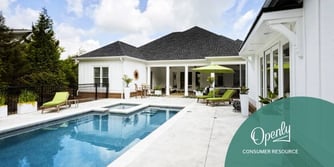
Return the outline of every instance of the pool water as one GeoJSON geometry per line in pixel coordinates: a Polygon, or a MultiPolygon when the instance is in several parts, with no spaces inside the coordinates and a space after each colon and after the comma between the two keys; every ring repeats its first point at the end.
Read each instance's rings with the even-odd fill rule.
{"type": "Polygon", "coordinates": [[[175,115],[175,114],[182,109],[178,108],[148,107],[129,115],[118,115],[107,113],[100,113],[94,112],[65,121],[57,124],[29,132],[6,138],[0,140],[0,166],[9,166],[13,167],[18,166],[22,167],[37,166],[59,166],[63,167],[70,166],[78,166],[82,167],[95,166],[106,166],[118,157],[128,149],[153,131],[166,121],[175,115]]]}

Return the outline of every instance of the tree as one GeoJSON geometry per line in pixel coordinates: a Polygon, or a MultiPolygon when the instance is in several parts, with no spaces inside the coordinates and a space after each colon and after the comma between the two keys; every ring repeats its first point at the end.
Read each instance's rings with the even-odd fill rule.
{"type": "MultiPolygon", "coordinates": [[[[2,15],[2,13],[0,13],[0,77],[2,76],[1,74],[5,71],[4,68],[4,64],[2,60],[6,55],[6,51],[9,47],[10,39],[11,39],[11,35],[9,29],[5,24],[5,19],[2,15]]],[[[2,78],[0,82],[4,82],[2,80],[2,78]]]]}
{"type": "Polygon", "coordinates": [[[25,50],[25,45],[20,43],[19,41],[15,40],[14,35],[13,35],[11,30],[5,25],[5,19],[0,13],[0,80],[2,85],[17,85],[21,84],[16,80],[19,78],[23,76],[29,72],[29,64],[26,58],[24,50],[25,50]]]}
{"type": "Polygon", "coordinates": [[[68,59],[62,60],[61,61],[61,70],[64,74],[69,87],[73,88],[77,86],[78,82],[78,66],[74,59],[71,57],[66,58],[68,59]]]}
{"type": "Polygon", "coordinates": [[[32,25],[32,35],[30,40],[27,45],[27,59],[29,60],[31,68],[31,73],[25,76],[20,79],[25,85],[32,86],[40,85],[57,86],[67,86],[67,84],[64,72],[60,69],[61,65],[59,58],[61,53],[63,49],[59,45],[59,41],[55,39],[55,34],[53,30],[53,23],[52,19],[48,16],[47,11],[44,7],[40,14],[36,24],[32,25]]]}
{"type": "Polygon", "coordinates": [[[55,39],[55,34],[53,30],[53,23],[52,19],[48,16],[47,11],[44,7],[39,16],[37,23],[32,26],[32,34],[30,43],[28,45],[28,59],[33,67],[32,72],[39,72],[41,71],[54,73],[58,71],[60,66],[59,60],[62,48],[59,45],[59,41],[55,39]]]}

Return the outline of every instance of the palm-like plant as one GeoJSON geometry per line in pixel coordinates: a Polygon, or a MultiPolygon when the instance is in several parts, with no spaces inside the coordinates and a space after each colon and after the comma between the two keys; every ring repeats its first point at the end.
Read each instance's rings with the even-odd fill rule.
{"type": "Polygon", "coordinates": [[[122,80],[126,83],[126,87],[130,86],[129,85],[129,83],[131,83],[133,79],[128,77],[127,75],[123,75],[122,80]]]}

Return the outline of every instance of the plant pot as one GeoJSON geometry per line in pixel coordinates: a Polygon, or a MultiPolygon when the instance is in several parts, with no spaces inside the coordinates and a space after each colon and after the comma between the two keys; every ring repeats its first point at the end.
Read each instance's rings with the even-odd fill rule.
{"type": "Polygon", "coordinates": [[[0,107],[0,117],[4,117],[8,116],[8,106],[7,105],[3,105],[1,106],[0,107]]]}
{"type": "Polygon", "coordinates": [[[203,96],[203,92],[201,91],[195,91],[195,95],[198,96],[203,96]]]}
{"type": "Polygon", "coordinates": [[[154,94],[158,96],[161,96],[162,95],[162,91],[160,90],[154,90],[154,94]]]}
{"type": "Polygon", "coordinates": [[[35,100],[34,102],[18,103],[17,106],[17,113],[20,114],[35,112],[37,112],[37,103],[35,100]]]}
{"type": "Polygon", "coordinates": [[[242,115],[247,117],[249,115],[249,111],[248,106],[249,108],[249,102],[248,95],[246,94],[240,94],[240,98],[241,112],[242,115]]]}
{"type": "Polygon", "coordinates": [[[124,88],[124,97],[125,99],[129,99],[130,97],[130,88],[126,87],[128,88],[124,88]]]}

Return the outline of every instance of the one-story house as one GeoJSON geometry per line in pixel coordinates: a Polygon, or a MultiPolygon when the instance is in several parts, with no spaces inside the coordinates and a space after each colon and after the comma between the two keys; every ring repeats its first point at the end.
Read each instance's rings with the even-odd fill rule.
{"type": "Polygon", "coordinates": [[[267,0],[264,4],[241,47],[239,55],[247,60],[247,84],[250,89],[249,93],[250,101],[259,108],[261,105],[258,101],[258,96],[267,96],[269,91],[276,93],[279,97],[288,96],[307,96],[319,98],[334,102],[334,91],[331,89],[334,84],[334,80],[332,70],[334,59],[333,47],[334,45],[334,23],[332,20],[334,16],[333,9],[334,5],[334,1],[324,0],[267,0]]]}
{"type": "Polygon", "coordinates": [[[153,89],[157,86],[162,87],[166,95],[170,95],[171,92],[176,90],[184,93],[187,97],[191,91],[208,85],[206,79],[211,74],[203,74],[191,71],[193,68],[212,64],[217,64],[226,66],[234,69],[235,74],[220,74],[216,75],[216,87],[239,87],[245,83],[245,60],[238,56],[238,52],[242,42],[241,40],[233,40],[224,36],[218,35],[196,26],[183,32],[174,32],[139,47],[137,47],[118,41],[77,57],[79,64],[79,93],[91,92],[94,90],[84,89],[80,89],[80,85],[95,83],[102,88],[108,86],[109,97],[121,97],[125,84],[122,80],[124,74],[135,80],[130,84],[130,88],[134,91],[136,85],[149,85],[149,89],[153,89]]]}

